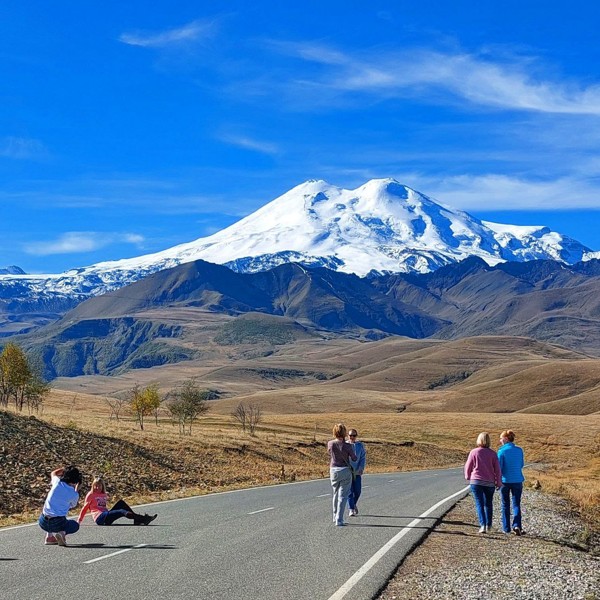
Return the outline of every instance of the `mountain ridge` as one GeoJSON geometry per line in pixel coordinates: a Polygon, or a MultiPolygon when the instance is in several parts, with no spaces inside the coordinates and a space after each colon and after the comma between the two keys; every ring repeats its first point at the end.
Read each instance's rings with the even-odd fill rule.
{"type": "Polygon", "coordinates": [[[569,265],[600,257],[600,252],[595,252],[576,241],[542,226],[514,226],[482,221],[461,210],[454,210],[407,186],[389,178],[371,180],[353,190],[344,189],[320,180],[310,180],[300,184],[232,225],[214,234],[155,253],[121,260],[102,262],[52,275],[29,275],[13,265],[0,274],[0,337],[26,332],[53,320],[87,298],[113,291],[140,280],[153,273],[197,260],[223,265],[239,273],[263,272],[281,265],[294,262],[311,268],[322,267],[335,271],[365,276],[399,273],[427,273],[474,256],[493,266],[506,261],[557,260],[569,265]]]}

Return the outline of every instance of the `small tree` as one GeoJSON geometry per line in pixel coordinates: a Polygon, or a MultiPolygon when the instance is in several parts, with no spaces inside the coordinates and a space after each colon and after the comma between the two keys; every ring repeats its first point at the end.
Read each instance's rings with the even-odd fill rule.
{"type": "Polygon", "coordinates": [[[262,414],[260,406],[254,404],[250,404],[247,409],[248,417],[248,425],[251,437],[255,435],[255,430],[257,426],[262,420],[262,414]]]}
{"type": "Polygon", "coordinates": [[[32,380],[33,374],[26,355],[20,347],[10,341],[4,348],[0,356],[0,395],[2,398],[2,405],[7,407],[10,397],[14,400],[15,410],[22,411],[25,400],[25,391],[28,383],[32,380]]]}
{"type": "Polygon", "coordinates": [[[162,401],[157,384],[152,384],[145,389],[146,400],[150,410],[151,414],[153,414],[155,418],[155,424],[158,425],[158,412],[162,401]]]}
{"type": "Polygon", "coordinates": [[[246,406],[241,401],[231,414],[234,419],[238,421],[242,429],[242,432],[246,432],[247,422],[247,417],[246,406]]]}
{"type": "Polygon", "coordinates": [[[169,395],[169,400],[167,404],[168,409],[174,419],[178,422],[180,434],[185,435],[187,426],[187,433],[191,436],[193,422],[202,414],[208,411],[208,400],[212,395],[209,390],[201,391],[193,380],[186,380],[180,388],[172,391],[169,395]]]}
{"type": "Polygon", "coordinates": [[[230,415],[239,422],[243,432],[249,431],[250,435],[254,436],[256,427],[260,422],[262,418],[261,408],[255,404],[245,404],[241,401],[230,415]]]}
{"type": "Polygon", "coordinates": [[[129,393],[130,403],[130,407],[140,426],[141,431],[144,429],[144,417],[152,414],[158,407],[161,401],[158,391],[158,386],[154,384],[142,389],[137,383],[129,393]]]}
{"type": "Polygon", "coordinates": [[[109,397],[105,398],[105,400],[111,410],[109,420],[112,420],[113,416],[118,422],[121,413],[129,401],[128,397],[124,395],[118,395],[120,396],[109,397]]]}
{"type": "Polygon", "coordinates": [[[39,413],[39,410],[44,400],[50,391],[50,385],[35,373],[25,387],[24,395],[29,414],[33,412],[39,413]]]}

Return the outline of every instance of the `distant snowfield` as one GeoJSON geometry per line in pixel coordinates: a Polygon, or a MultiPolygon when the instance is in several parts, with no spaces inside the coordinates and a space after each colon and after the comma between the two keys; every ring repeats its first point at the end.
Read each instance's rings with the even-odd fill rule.
{"type": "Polygon", "coordinates": [[[353,190],[339,188],[321,180],[312,180],[302,183],[243,219],[218,233],[156,253],[133,258],[104,262],[54,275],[0,275],[0,286],[5,296],[12,291],[16,296],[43,295],[65,295],[88,296],[102,294],[138,280],[151,273],[199,259],[226,265],[239,272],[254,272],[268,269],[286,262],[297,262],[310,266],[321,266],[361,276],[376,272],[427,272],[471,256],[478,256],[491,265],[504,261],[551,259],[571,264],[600,256],[575,240],[542,226],[517,226],[481,221],[465,212],[440,205],[428,197],[392,179],[375,179],[353,190]]]}

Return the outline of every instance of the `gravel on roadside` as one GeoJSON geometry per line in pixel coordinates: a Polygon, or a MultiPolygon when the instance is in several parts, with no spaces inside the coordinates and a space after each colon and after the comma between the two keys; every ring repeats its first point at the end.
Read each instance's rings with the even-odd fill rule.
{"type": "Polygon", "coordinates": [[[524,535],[504,534],[500,526],[499,494],[495,494],[494,520],[495,530],[489,534],[480,534],[473,501],[470,495],[458,503],[439,523],[421,545],[414,550],[401,565],[377,600],[462,599],[466,600],[513,599],[540,600],[600,600],[600,532],[587,528],[562,498],[531,490],[524,490],[522,503],[524,535]]]}

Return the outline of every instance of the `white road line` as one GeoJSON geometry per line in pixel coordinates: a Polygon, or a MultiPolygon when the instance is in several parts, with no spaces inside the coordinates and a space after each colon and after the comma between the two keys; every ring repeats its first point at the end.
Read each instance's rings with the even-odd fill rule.
{"type": "Polygon", "coordinates": [[[271,507],[267,508],[251,512],[247,513],[247,515],[251,515],[268,511],[273,510],[274,510],[274,507],[271,507]]]}
{"type": "Polygon", "coordinates": [[[387,481],[390,483],[396,481],[393,479],[391,480],[387,481]]]}
{"type": "Polygon", "coordinates": [[[89,564],[115,556],[129,551],[147,546],[149,544],[140,544],[133,547],[114,552],[97,558],[86,561],[82,564],[89,564]]]}
{"type": "Polygon", "coordinates": [[[417,518],[412,521],[389,541],[377,552],[328,599],[331,600],[340,600],[346,596],[350,591],[367,573],[390,550],[395,546],[398,541],[406,535],[424,519],[429,516],[432,512],[449,500],[463,494],[471,488],[468,486],[445,498],[434,505],[417,518]]]}
{"type": "Polygon", "coordinates": [[[332,495],[328,493],[329,494],[326,494],[318,495],[317,498],[328,497],[329,497],[332,495]]]}

